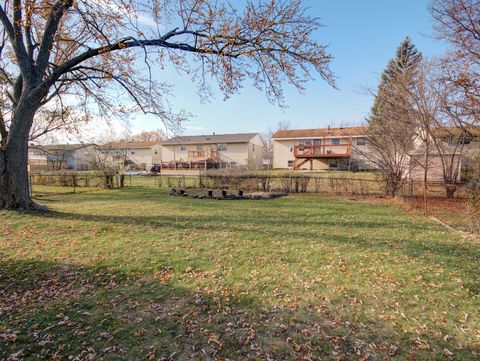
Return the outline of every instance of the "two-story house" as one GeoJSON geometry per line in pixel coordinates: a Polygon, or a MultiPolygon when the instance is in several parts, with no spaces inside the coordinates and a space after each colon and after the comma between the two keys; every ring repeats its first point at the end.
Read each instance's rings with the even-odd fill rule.
{"type": "Polygon", "coordinates": [[[294,130],[280,130],[274,133],[272,137],[273,143],[273,169],[310,170],[326,170],[330,169],[347,170],[364,170],[374,168],[365,156],[368,151],[368,145],[365,127],[358,126],[358,127],[323,128],[294,130]]]}
{"type": "Polygon", "coordinates": [[[260,133],[243,133],[241,134],[220,134],[189,136],[178,136],[167,140],[162,143],[162,163],[164,167],[187,169],[196,169],[226,167],[246,167],[252,169],[261,169],[263,164],[264,146],[260,133]]]}
{"type": "Polygon", "coordinates": [[[161,163],[162,146],[160,141],[120,141],[118,142],[110,142],[100,147],[101,153],[111,160],[120,169],[130,168],[133,167],[149,170],[152,165],[161,163]]]}

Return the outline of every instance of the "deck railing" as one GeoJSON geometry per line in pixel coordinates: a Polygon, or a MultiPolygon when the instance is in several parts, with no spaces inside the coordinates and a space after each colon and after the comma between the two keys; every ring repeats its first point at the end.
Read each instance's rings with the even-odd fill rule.
{"type": "Polygon", "coordinates": [[[346,143],[344,144],[320,144],[298,145],[294,145],[294,156],[298,158],[307,158],[326,157],[324,158],[333,157],[347,157],[351,156],[352,152],[352,143],[346,143]]]}

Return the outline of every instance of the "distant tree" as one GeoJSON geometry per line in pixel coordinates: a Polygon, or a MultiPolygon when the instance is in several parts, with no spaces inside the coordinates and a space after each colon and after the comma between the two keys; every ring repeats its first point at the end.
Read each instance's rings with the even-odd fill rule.
{"type": "MultiPolygon", "coordinates": [[[[263,133],[263,137],[262,138],[264,143],[265,155],[272,163],[273,159],[273,139],[272,137],[275,132],[279,130],[288,130],[292,128],[293,126],[292,122],[289,120],[283,119],[285,120],[280,120],[275,127],[275,128],[268,127],[267,130],[263,133]]],[[[272,166],[272,164],[269,165],[272,166]]]]}
{"type": "Polygon", "coordinates": [[[28,142],[33,122],[40,109],[56,104],[63,106],[68,95],[77,110],[91,111],[97,109],[98,114],[122,116],[137,111],[155,115],[168,124],[184,120],[184,114],[173,114],[165,100],[168,89],[167,84],[152,79],[152,72],[162,70],[166,62],[198,82],[201,94],[208,94],[208,75],[216,80],[226,97],[239,91],[245,80],[250,79],[256,87],[265,91],[270,100],[282,101],[282,87],[286,81],[301,90],[315,73],[334,86],[334,78],[328,67],[332,59],[325,46],[313,39],[321,25],[318,19],[310,17],[301,0],[263,1],[248,1],[239,11],[226,0],[211,1],[207,0],[113,0],[105,1],[83,0],[1,0],[0,6],[0,73],[6,85],[4,92],[9,101],[8,110],[0,115],[0,125],[2,144],[0,151],[0,208],[25,208],[36,207],[29,195],[27,167],[28,142]],[[145,61],[143,67],[138,59],[145,61]]]}
{"type": "MultiPolygon", "coordinates": [[[[118,163],[115,159],[111,154],[100,149],[95,150],[95,158],[91,161],[90,166],[94,175],[98,178],[100,186],[104,188],[110,189],[115,188],[115,184],[114,180],[116,175],[120,173],[120,169],[118,163]]],[[[121,174],[121,187],[123,187],[124,176],[121,174]]]]}
{"type": "Polygon", "coordinates": [[[389,61],[386,68],[382,74],[368,121],[367,133],[369,145],[369,151],[363,154],[380,170],[380,174],[385,185],[385,192],[394,197],[400,189],[402,182],[408,174],[410,165],[408,152],[413,148],[414,112],[404,98],[402,92],[399,92],[397,84],[412,84],[417,68],[422,56],[408,37],[397,48],[396,57],[389,61]]]}
{"type": "Polygon", "coordinates": [[[166,139],[167,137],[164,131],[160,129],[156,129],[158,130],[147,131],[143,131],[139,133],[132,136],[131,139],[133,141],[140,141],[144,142],[157,141],[161,141],[166,139]]]}

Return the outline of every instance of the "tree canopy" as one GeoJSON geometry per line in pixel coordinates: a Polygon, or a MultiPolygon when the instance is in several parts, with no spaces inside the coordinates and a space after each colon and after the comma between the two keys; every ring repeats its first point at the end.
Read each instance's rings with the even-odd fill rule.
{"type": "Polygon", "coordinates": [[[57,111],[61,122],[65,121],[63,116],[70,106],[74,115],[95,109],[102,115],[120,115],[140,111],[157,116],[165,122],[173,124],[184,118],[184,114],[172,112],[165,96],[169,91],[169,85],[156,79],[152,74],[161,71],[169,62],[181,73],[189,75],[198,85],[200,96],[209,96],[209,78],[215,79],[226,98],[239,91],[248,79],[271,99],[282,101],[284,84],[289,83],[301,91],[306,82],[318,76],[334,86],[334,77],[329,67],[332,58],[324,45],[314,39],[321,24],[318,19],[311,17],[301,0],[281,0],[247,1],[241,9],[234,8],[229,1],[188,0],[4,0],[0,2],[0,83],[2,87],[0,106],[0,134],[2,138],[0,153],[0,207],[26,207],[31,203],[28,196],[27,161],[28,142],[34,121],[40,110],[48,105],[57,111]]]}

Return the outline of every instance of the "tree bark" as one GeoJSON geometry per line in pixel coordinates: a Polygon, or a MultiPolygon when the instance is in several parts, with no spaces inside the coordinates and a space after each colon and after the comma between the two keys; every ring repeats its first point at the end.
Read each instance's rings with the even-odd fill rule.
{"type": "Polygon", "coordinates": [[[27,164],[28,160],[28,145],[20,140],[15,142],[10,141],[6,150],[2,151],[1,157],[2,159],[0,162],[4,164],[0,168],[3,168],[0,174],[0,208],[13,209],[27,209],[34,205],[30,198],[27,164]]]}
{"type": "Polygon", "coordinates": [[[0,152],[0,209],[26,209],[39,208],[31,199],[28,178],[28,137],[33,121],[34,116],[38,108],[32,98],[23,98],[16,108],[15,113],[12,118],[12,124],[7,141],[6,145],[0,152]]]}

